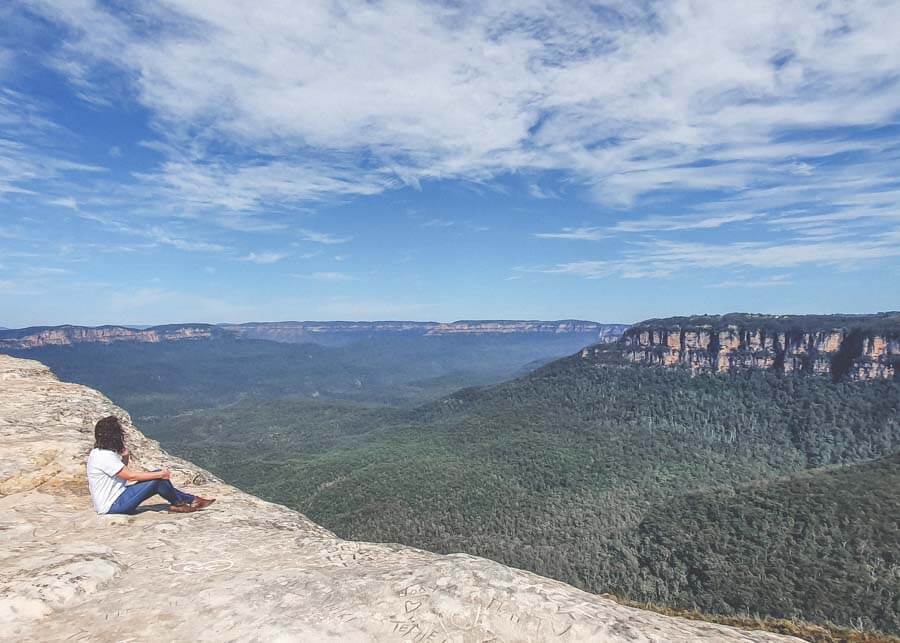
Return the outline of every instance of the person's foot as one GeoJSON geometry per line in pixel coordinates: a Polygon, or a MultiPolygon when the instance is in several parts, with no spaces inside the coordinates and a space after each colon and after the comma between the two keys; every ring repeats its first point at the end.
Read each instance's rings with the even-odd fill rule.
{"type": "Polygon", "coordinates": [[[195,507],[190,504],[171,504],[168,509],[169,512],[178,513],[188,513],[197,511],[201,508],[195,507]]]}
{"type": "Polygon", "coordinates": [[[189,506],[196,510],[203,509],[214,503],[216,499],[206,499],[196,496],[194,500],[189,506]]]}

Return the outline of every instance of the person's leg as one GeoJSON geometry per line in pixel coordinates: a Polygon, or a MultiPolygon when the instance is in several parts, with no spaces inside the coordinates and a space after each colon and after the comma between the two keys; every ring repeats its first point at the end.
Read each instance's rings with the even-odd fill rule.
{"type": "Polygon", "coordinates": [[[157,493],[159,480],[149,480],[135,483],[126,487],[114,502],[107,513],[131,513],[144,501],[157,493]]]}
{"type": "Polygon", "coordinates": [[[158,484],[156,492],[157,493],[172,504],[189,504],[194,501],[195,496],[181,491],[174,487],[170,481],[161,479],[156,481],[158,484]]]}
{"type": "Polygon", "coordinates": [[[137,482],[126,487],[110,508],[109,513],[131,513],[143,502],[154,495],[158,494],[172,504],[191,504],[196,497],[176,489],[169,480],[157,479],[148,481],[137,482]]]}

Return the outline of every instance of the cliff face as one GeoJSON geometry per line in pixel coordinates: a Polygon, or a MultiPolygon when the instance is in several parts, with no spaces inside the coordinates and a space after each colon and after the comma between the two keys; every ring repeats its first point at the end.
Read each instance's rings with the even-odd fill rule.
{"type": "Polygon", "coordinates": [[[257,335],[262,333],[290,335],[308,335],[338,333],[409,333],[423,335],[541,333],[559,334],[566,333],[579,333],[596,334],[599,338],[618,337],[628,326],[620,324],[603,324],[595,322],[575,320],[547,321],[530,320],[526,321],[512,320],[465,320],[447,323],[395,321],[355,322],[266,322],[222,325],[222,328],[241,335],[257,335]]]}
{"type": "Polygon", "coordinates": [[[444,324],[437,324],[426,333],[430,335],[471,334],[486,334],[499,333],[503,334],[524,333],[559,334],[593,334],[601,341],[615,341],[628,326],[613,324],[601,324],[593,322],[571,320],[563,321],[460,321],[444,324]]]}
{"type": "MultiPolygon", "coordinates": [[[[683,367],[694,372],[736,372],[759,369],[790,374],[828,375],[836,379],[864,380],[878,378],[891,379],[897,377],[900,363],[900,321],[889,314],[885,316],[836,317],[764,316],[734,315],[717,318],[654,320],[638,324],[626,330],[621,341],[621,353],[627,361],[650,366],[683,367]]],[[[589,357],[593,352],[588,348],[582,355],[589,357]]]]}
{"type": "Polygon", "coordinates": [[[555,581],[468,555],[438,555],[398,545],[344,541],[294,511],[245,494],[188,462],[172,457],[134,429],[128,415],[95,390],[58,381],[41,363],[0,356],[0,640],[189,640],[208,641],[239,640],[472,642],[479,641],[711,641],[798,641],[790,638],[674,618],[621,605],[555,581]],[[136,465],[170,468],[176,485],[219,500],[211,509],[193,514],[171,514],[152,502],[134,516],[95,516],[86,491],[84,464],[96,420],[111,413],[123,418],[136,465]]]}
{"type": "Polygon", "coordinates": [[[166,341],[196,340],[209,339],[223,333],[217,327],[205,324],[187,324],[160,326],[141,329],[120,326],[105,326],[95,327],[73,326],[41,327],[0,331],[0,348],[20,350],[39,347],[80,343],[146,342],[155,343],[166,341]]]}

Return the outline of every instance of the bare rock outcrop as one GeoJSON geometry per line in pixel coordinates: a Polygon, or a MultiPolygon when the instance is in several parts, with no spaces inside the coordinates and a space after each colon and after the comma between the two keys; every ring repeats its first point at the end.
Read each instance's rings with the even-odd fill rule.
{"type": "MultiPolygon", "coordinates": [[[[837,380],[896,379],[900,374],[900,312],[866,315],[836,315],[814,316],[731,314],[720,316],[699,316],[649,320],[636,324],[625,331],[615,348],[618,355],[627,362],[654,367],[683,368],[695,373],[735,373],[753,370],[764,370],[789,375],[825,375],[837,380]]],[[[581,354],[582,359],[602,361],[610,357],[609,347],[601,344],[584,349],[581,354]]]]}
{"type": "Polygon", "coordinates": [[[95,390],[59,381],[42,363],[0,356],[0,640],[137,641],[147,640],[380,641],[745,641],[783,641],[796,639],[675,618],[628,607],[545,578],[468,555],[438,555],[399,545],[344,541],[296,512],[241,492],[192,464],[169,455],[135,429],[128,415],[95,390]],[[162,504],[146,506],[134,516],[96,516],[85,491],[84,464],[97,418],[116,413],[126,425],[131,452],[143,467],[169,467],[178,486],[220,499],[211,509],[193,514],[168,514],[162,504]]]}

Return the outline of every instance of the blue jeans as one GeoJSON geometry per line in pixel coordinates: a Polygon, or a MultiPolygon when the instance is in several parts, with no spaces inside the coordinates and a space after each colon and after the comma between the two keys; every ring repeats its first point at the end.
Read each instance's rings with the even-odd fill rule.
{"type": "Polygon", "coordinates": [[[183,503],[191,503],[196,496],[178,490],[169,480],[161,479],[137,482],[125,488],[109,509],[108,514],[132,513],[142,502],[155,495],[159,495],[172,504],[183,503]]]}

